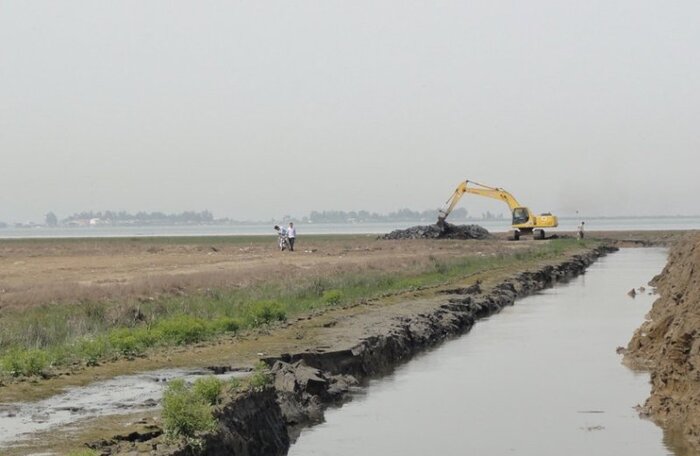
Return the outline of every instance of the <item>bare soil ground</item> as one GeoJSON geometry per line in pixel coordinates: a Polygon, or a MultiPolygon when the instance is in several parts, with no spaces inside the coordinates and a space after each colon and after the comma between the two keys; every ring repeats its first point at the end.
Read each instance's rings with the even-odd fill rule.
{"type": "Polygon", "coordinates": [[[319,236],[299,239],[296,252],[277,251],[274,237],[145,239],[0,241],[0,308],[22,307],[70,301],[133,297],[151,297],[165,293],[179,294],[207,288],[234,288],[285,277],[322,276],[368,269],[392,272],[429,260],[472,255],[494,255],[527,248],[529,243],[504,243],[497,240],[474,243],[461,241],[379,241],[373,236],[338,236],[333,238],[319,236]]]}
{"type": "MultiPolygon", "coordinates": [[[[475,255],[485,256],[511,252],[530,247],[533,241],[503,242],[507,235],[501,234],[490,240],[478,241],[441,240],[380,241],[373,235],[327,236],[310,236],[299,239],[296,252],[281,252],[276,249],[276,237],[256,236],[188,238],[60,239],[32,240],[0,240],[0,308],[33,306],[52,302],[131,297],[150,297],[165,293],[180,294],[184,292],[209,288],[244,287],[253,283],[284,277],[327,275],[369,268],[391,272],[403,269],[408,265],[438,259],[475,255]]],[[[587,233],[587,237],[607,239],[622,245],[669,244],[683,233],[676,231],[645,231],[641,232],[609,232],[587,233]]],[[[559,233],[571,237],[574,233],[559,233]]]]}

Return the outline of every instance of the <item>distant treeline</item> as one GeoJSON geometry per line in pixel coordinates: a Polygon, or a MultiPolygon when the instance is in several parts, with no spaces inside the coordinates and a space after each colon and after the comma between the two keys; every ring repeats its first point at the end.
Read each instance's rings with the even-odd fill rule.
{"type": "MultiPolygon", "coordinates": [[[[125,211],[85,211],[73,214],[60,220],[52,211],[45,215],[44,226],[53,227],[62,226],[157,225],[167,226],[171,225],[192,224],[246,225],[277,222],[277,218],[267,221],[243,221],[227,218],[215,218],[213,213],[209,210],[197,211],[185,211],[181,213],[169,214],[161,212],[147,212],[143,211],[132,213],[125,211]]],[[[285,216],[279,220],[319,224],[328,223],[364,223],[418,221],[434,222],[439,212],[435,209],[419,211],[408,209],[401,209],[385,214],[363,210],[357,211],[312,211],[309,215],[301,217],[285,216]]],[[[456,208],[450,215],[450,220],[490,220],[503,218],[502,214],[495,215],[489,212],[484,213],[479,217],[469,217],[468,211],[463,208],[456,208]]],[[[27,224],[16,224],[16,226],[40,226],[33,223],[27,224]]],[[[6,226],[0,221],[0,228],[6,226]]]]}
{"type": "Polygon", "coordinates": [[[62,220],[62,224],[82,224],[86,223],[99,224],[195,224],[210,223],[214,222],[214,217],[211,211],[205,210],[200,212],[194,211],[186,211],[176,214],[167,214],[160,212],[138,212],[134,214],[124,211],[115,212],[111,211],[86,211],[74,214],[62,220]]]}
{"type": "MultiPolygon", "coordinates": [[[[355,223],[378,222],[419,221],[433,221],[437,219],[438,211],[434,210],[415,211],[408,209],[402,209],[386,214],[381,214],[364,210],[358,211],[313,211],[307,216],[302,217],[299,221],[303,223],[355,223]]],[[[450,216],[451,219],[466,219],[468,215],[467,209],[459,208],[453,211],[450,216]]]]}

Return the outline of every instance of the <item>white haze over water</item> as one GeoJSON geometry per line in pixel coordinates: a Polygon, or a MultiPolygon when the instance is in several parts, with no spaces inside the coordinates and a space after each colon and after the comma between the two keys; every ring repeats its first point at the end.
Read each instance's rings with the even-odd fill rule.
{"type": "MultiPolygon", "coordinates": [[[[256,219],[328,209],[388,212],[401,207],[420,209],[439,207],[460,180],[467,178],[508,189],[535,211],[588,215],[697,214],[700,99],[700,62],[698,58],[700,3],[693,1],[666,2],[645,0],[572,2],[552,1],[341,1],[59,1],[0,0],[0,221],[41,220],[50,209],[62,217],[81,210],[180,211],[210,209],[218,217],[256,219]]],[[[499,202],[467,196],[460,205],[474,214],[507,212],[499,202]]]]}

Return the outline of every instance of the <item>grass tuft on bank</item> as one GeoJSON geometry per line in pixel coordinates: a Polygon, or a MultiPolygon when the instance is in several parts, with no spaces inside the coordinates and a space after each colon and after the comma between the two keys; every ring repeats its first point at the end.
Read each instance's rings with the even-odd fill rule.
{"type": "Polygon", "coordinates": [[[477,272],[493,270],[559,257],[575,250],[592,246],[593,242],[563,239],[535,244],[532,248],[515,253],[492,256],[472,256],[450,259],[430,258],[428,262],[417,263],[399,273],[390,273],[374,270],[323,276],[293,281],[285,279],[232,290],[205,290],[185,296],[167,296],[152,300],[131,299],[120,301],[88,302],[42,306],[20,311],[7,310],[0,315],[4,324],[0,327],[0,374],[11,377],[42,376],[54,368],[75,365],[93,365],[118,358],[142,356],[153,348],[193,344],[240,331],[273,325],[290,317],[319,309],[340,306],[378,297],[444,284],[477,272]]]}

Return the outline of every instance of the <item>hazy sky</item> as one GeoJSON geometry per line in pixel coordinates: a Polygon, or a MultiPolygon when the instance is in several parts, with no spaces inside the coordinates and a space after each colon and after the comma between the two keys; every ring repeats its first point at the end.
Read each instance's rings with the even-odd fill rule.
{"type": "MultiPolygon", "coordinates": [[[[421,209],[439,207],[459,182],[466,178],[509,189],[532,210],[571,214],[697,214],[700,178],[700,2],[694,1],[328,1],[194,1],[114,0],[56,1],[0,0],[0,221],[41,220],[49,209],[63,217],[80,210],[177,211],[210,209],[219,217],[258,219],[325,209],[389,211],[402,207],[421,209]]],[[[459,205],[474,213],[507,211],[499,202],[466,196],[459,205]]]]}

